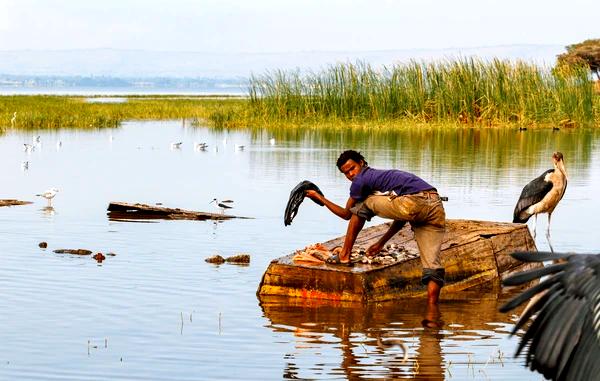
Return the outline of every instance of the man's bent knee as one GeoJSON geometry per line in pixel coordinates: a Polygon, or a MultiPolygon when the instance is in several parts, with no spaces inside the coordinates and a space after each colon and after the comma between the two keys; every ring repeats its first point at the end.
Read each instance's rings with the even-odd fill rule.
{"type": "Polygon", "coordinates": [[[429,281],[433,281],[441,287],[443,287],[445,283],[445,268],[440,268],[432,269],[424,268],[423,273],[421,281],[423,285],[428,285],[429,281]]]}

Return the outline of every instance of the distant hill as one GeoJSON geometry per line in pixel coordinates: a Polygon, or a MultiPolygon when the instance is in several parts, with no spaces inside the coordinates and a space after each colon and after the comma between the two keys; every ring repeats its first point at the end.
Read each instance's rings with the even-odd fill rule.
{"type": "Polygon", "coordinates": [[[162,52],[138,50],[97,49],[83,50],[39,51],[34,50],[0,51],[0,74],[16,76],[72,76],[95,77],[101,76],[117,78],[121,77],[138,78],[158,77],[165,78],[226,78],[247,77],[252,73],[261,73],[266,70],[299,68],[313,70],[317,70],[333,63],[360,60],[376,65],[388,65],[399,62],[405,62],[411,59],[424,60],[477,56],[483,59],[489,59],[495,57],[514,60],[518,59],[548,65],[554,64],[556,56],[564,51],[564,47],[559,45],[513,45],[507,46],[456,48],[437,50],[397,50],[354,52],[325,52],[324,51],[252,54],[238,53],[224,54],[196,52],[162,52]]]}

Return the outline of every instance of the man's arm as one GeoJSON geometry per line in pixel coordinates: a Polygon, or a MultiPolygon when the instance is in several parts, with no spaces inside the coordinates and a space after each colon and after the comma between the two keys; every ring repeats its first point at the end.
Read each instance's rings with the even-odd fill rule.
{"type": "Polygon", "coordinates": [[[309,190],[305,192],[305,196],[315,200],[321,201],[330,211],[341,218],[345,220],[350,220],[352,213],[350,210],[356,203],[355,199],[349,198],[346,204],[345,208],[338,205],[329,200],[322,195],[317,192],[313,190],[309,190]]]}
{"type": "Polygon", "coordinates": [[[406,222],[398,220],[394,220],[389,228],[383,236],[375,243],[368,248],[366,255],[369,256],[373,256],[380,252],[383,248],[386,242],[390,239],[402,229],[406,222]]]}

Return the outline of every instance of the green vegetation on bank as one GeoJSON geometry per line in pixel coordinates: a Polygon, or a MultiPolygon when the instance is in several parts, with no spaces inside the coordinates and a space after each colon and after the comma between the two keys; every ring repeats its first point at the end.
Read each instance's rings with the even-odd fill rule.
{"type": "Polygon", "coordinates": [[[0,132],[7,129],[88,128],[115,127],[125,120],[189,119],[192,124],[206,124],[216,127],[256,127],[302,129],[389,129],[401,127],[442,126],[502,126],[543,127],[558,126],[579,127],[600,126],[600,99],[588,67],[577,65],[559,65],[552,69],[544,69],[532,64],[496,60],[489,62],[466,60],[426,63],[413,62],[377,70],[366,64],[339,64],[317,73],[284,72],[280,71],[252,77],[249,83],[249,97],[239,97],[168,95],[116,96],[115,103],[82,96],[34,96],[28,95],[0,96],[0,132]]]}
{"type": "Polygon", "coordinates": [[[116,97],[127,99],[123,102],[100,102],[88,101],[88,97],[58,96],[37,96],[17,95],[15,96],[0,96],[0,130],[9,128],[22,129],[86,128],[115,127],[125,120],[152,120],[185,118],[193,121],[206,120],[215,125],[221,123],[224,116],[233,114],[240,115],[248,100],[230,97],[225,98],[174,96],[148,96],[116,97]],[[15,122],[11,122],[16,111],[15,122]]]}
{"type": "Polygon", "coordinates": [[[580,126],[597,125],[599,112],[598,100],[588,68],[564,65],[553,69],[543,69],[533,64],[496,60],[485,62],[474,59],[428,63],[413,62],[376,70],[367,64],[339,64],[317,73],[284,72],[280,71],[253,77],[250,82],[250,100],[255,117],[265,120],[325,119],[330,118],[346,120],[401,120],[415,122],[455,123],[473,125],[523,125],[527,126],[564,124],[580,126]]]}

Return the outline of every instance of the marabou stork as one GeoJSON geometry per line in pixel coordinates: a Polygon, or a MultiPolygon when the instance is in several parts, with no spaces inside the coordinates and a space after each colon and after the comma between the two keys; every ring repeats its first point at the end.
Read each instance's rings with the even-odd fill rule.
{"type": "Polygon", "coordinates": [[[544,277],[542,281],[517,296],[500,308],[500,312],[507,312],[531,299],[530,305],[525,311],[512,330],[511,335],[523,327],[525,331],[519,344],[515,357],[527,347],[525,359],[528,367],[543,374],[546,378],[554,380],[600,380],[600,254],[563,254],[547,252],[521,252],[511,254],[514,258],[526,262],[560,261],[554,264],[519,273],[504,280],[502,284],[511,286],[524,284],[544,277]],[[526,323],[531,320],[529,326],[524,328],[526,323]]]}
{"type": "Polygon", "coordinates": [[[533,232],[535,239],[536,233],[537,215],[541,213],[548,213],[548,225],[546,234],[551,250],[553,251],[550,241],[550,229],[551,215],[558,203],[562,198],[565,192],[567,185],[568,176],[564,164],[562,152],[554,152],[552,157],[554,168],[546,171],[541,175],[526,185],[523,189],[514,210],[513,223],[526,223],[532,215],[535,215],[535,220],[533,232]]]}

